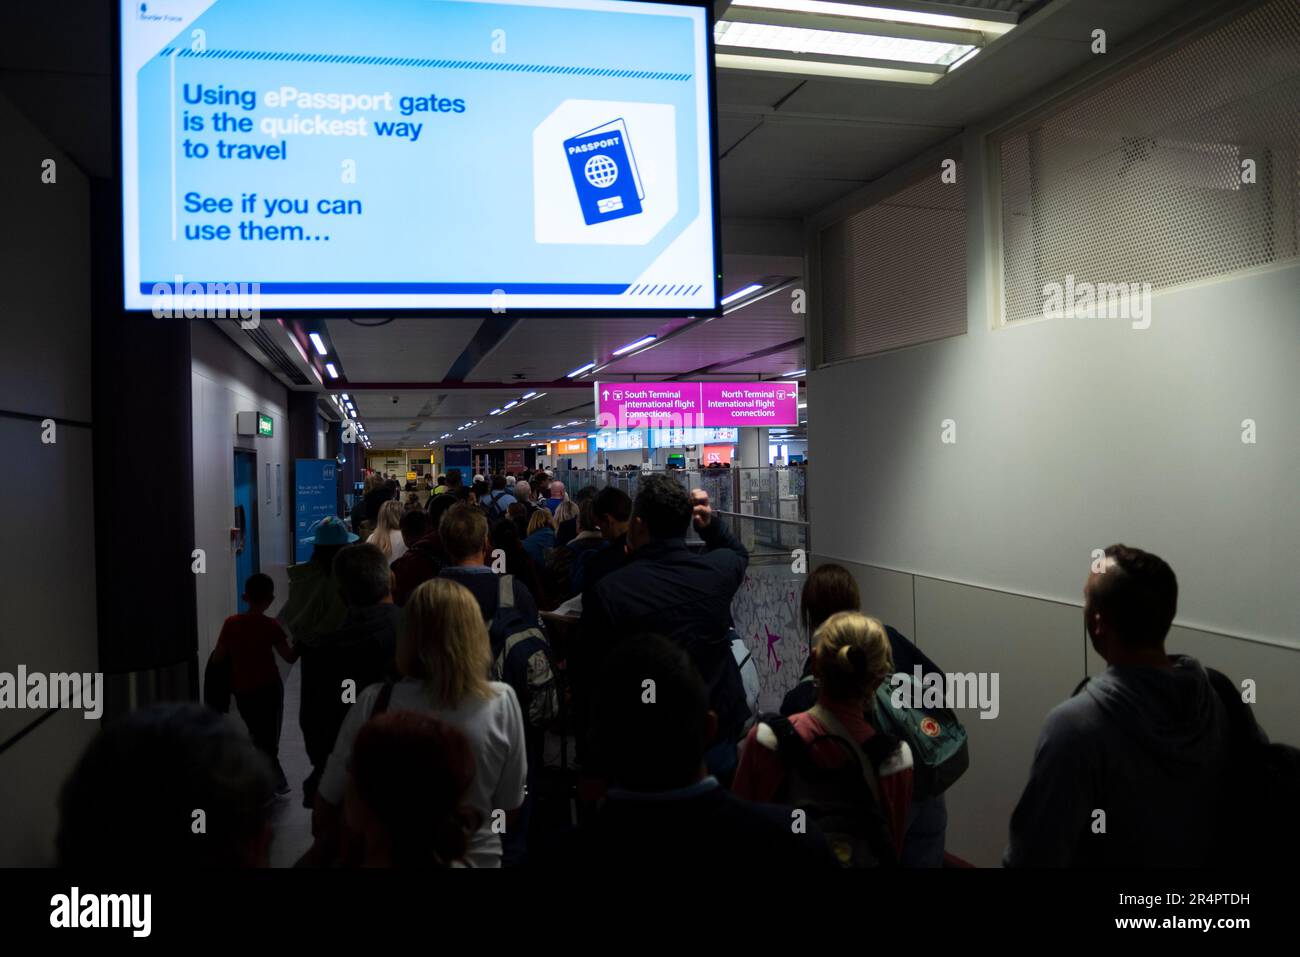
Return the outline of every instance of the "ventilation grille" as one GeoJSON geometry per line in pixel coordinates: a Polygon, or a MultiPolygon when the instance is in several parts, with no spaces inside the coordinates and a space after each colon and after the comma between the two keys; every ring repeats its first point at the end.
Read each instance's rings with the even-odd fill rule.
{"type": "Polygon", "coordinates": [[[822,359],[829,363],[966,333],[965,171],[958,162],[955,183],[942,183],[939,172],[822,231],[820,239],[822,306],[822,359]]]}
{"type": "Polygon", "coordinates": [[[1166,288],[1296,257],[1300,197],[1300,2],[1274,0],[1165,54],[995,144],[1000,155],[1002,195],[1003,315],[1006,322],[1042,316],[1046,284],[1093,283],[1149,283],[1153,289],[1166,288]],[[1243,161],[1253,160],[1255,183],[1243,183],[1243,161]]]}
{"type": "Polygon", "coordinates": [[[245,330],[246,334],[257,346],[277,370],[291,383],[297,385],[308,385],[309,381],[299,368],[292,363],[284,352],[260,326],[256,328],[245,330]]]}

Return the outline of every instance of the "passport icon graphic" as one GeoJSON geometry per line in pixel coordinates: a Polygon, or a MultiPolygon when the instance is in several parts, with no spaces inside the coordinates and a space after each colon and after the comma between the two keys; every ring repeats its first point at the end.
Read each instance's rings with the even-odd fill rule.
{"type": "Polygon", "coordinates": [[[563,142],[572,178],[585,222],[590,225],[641,213],[645,195],[624,120],[618,119],[574,136],[563,142]]]}

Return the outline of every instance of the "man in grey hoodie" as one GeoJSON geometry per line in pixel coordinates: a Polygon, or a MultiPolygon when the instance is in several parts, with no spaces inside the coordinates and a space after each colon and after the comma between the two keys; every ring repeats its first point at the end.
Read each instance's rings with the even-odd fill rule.
{"type": "Polygon", "coordinates": [[[1177,580],[1170,566],[1157,556],[1119,544],[1105,550],[1104,568],[1090,576],[1085,587],[1084,623],[1091,643],[1109,667],[1048,715],[1037,745],[1029,781],[1012,816],[1004,866],[1184,867],[1205,865],[1211,860],[1228,781],[1230,735],[1227,715],[1204,667],[1192,657],[1165,654],[1164,642],[1177,608],[1177,580]]]}

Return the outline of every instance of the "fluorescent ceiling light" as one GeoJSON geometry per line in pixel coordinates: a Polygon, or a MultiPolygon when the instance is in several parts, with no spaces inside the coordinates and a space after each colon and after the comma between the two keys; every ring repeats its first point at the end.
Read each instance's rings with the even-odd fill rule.
{"type": "Polygon", "coordinates": [[[310,340],[316,349],[319,355],[324,356],[328,354],[328,351],[320,335],[316,331],[309,334],[310,340]]]}
{"type": "Polygon", "coordinates": [[[526,394],[522,397],[522,400],[527,400],[531,398],[535,397],[539,394],[535,392],[531,392],[526,394]]]}
{"type": "Polygon", "coordinates": [[[975,57],[980,51],[979,46],[971,49],[968,53],[950,65],[948,71],[951,72],[975,57]]]}
{"type": "Polygon", "coordinates": [[[780,58],[776,57],[716,53],[715,60],[717,68],[739,70],[866,80],[909,83],[920,85],[931,85],[940,78],[940,74],[901,68],[895,68],[849,64],[836,62],[780,58]]]}
{"type": "Polygon", "coordinates": [[[783,377],[791,377],[798,376],[802,375],[806,373],[806,369],[797,370],[783,374],[783,377]]]}
{"type": "Polygon", "coordinates": [[[745,296],[753,293],[763,288],[761,284],[751,284],[724,297],[721,301],[721,305],[726,305],[745,296]]]}
{"type": "Polygon", "coordinates": [[[615,350],[612,354],[615,356],[619,356],[655,341],[657,337],[652,334],[615,350]]]}
{"type": "Polygon", "coordinates": [[[504,410],[507,410],[518,404],[518,400],[512,400],[503,407],[504,410]]]}
{"type": "MultiPolygon", "coordinates": [[[[594,362],[590,362],[567,374],[566,378],[573,378],[593,368],[597,364],[594,362]]],[[[615,355],[620,354],[616,352],[615,355]]]]}
{"type": "Polygon", "coordinates": [[[341,395],[342,400],[346,401],[350,401],[350,398],[348,394],[345,393],[341,395]]]}
{"type": "Polygon", "coordinates": [[[325,368],[330,377],[336,379],[338,378],[338,373],[333,363],[326,363],[325,368]]]}
{"type": "Polygon", "coordinates": [[[494,416],[502,413],[503,410],[500,408],[491,411],[489,414],[494,416]]]}
{"type": "Polygon", "coordinates": [[[720,46],[912,63],[946,67],[970,53],[974,45],[846,32],[723,20],[715,24],[715,42],[720,46]]]}
{"type": "Polygon", "coordinates": [[[1013,29],[1016,24],[977,18],[918,12],[819,0],[732,0],[729,7],[788,11],[900,23],[906,23],[944,28],[974,30],[999,36],[1013,29]]]}

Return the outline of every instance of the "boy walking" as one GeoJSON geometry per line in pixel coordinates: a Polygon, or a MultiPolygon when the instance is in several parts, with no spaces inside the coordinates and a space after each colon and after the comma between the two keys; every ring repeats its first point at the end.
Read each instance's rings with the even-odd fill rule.
{"type": "Polygon", "coordinates": [[[287,794],[290,788],[277,758],[283,711],[283,685],[271,649],[291,665],[299,656],[298,649],[290,646],[279,624],[264,614],[274,601],[274,583],[268,575],[258,573],[249,577],[245,584],[243,598],[249,609],[246,613],[232,615],[224,622],[213,658],[214,663],[230,659],[231,688],[240,714],[248,728],[253,743],[270,758],[276,778],[277,794],[287,794]]]}

